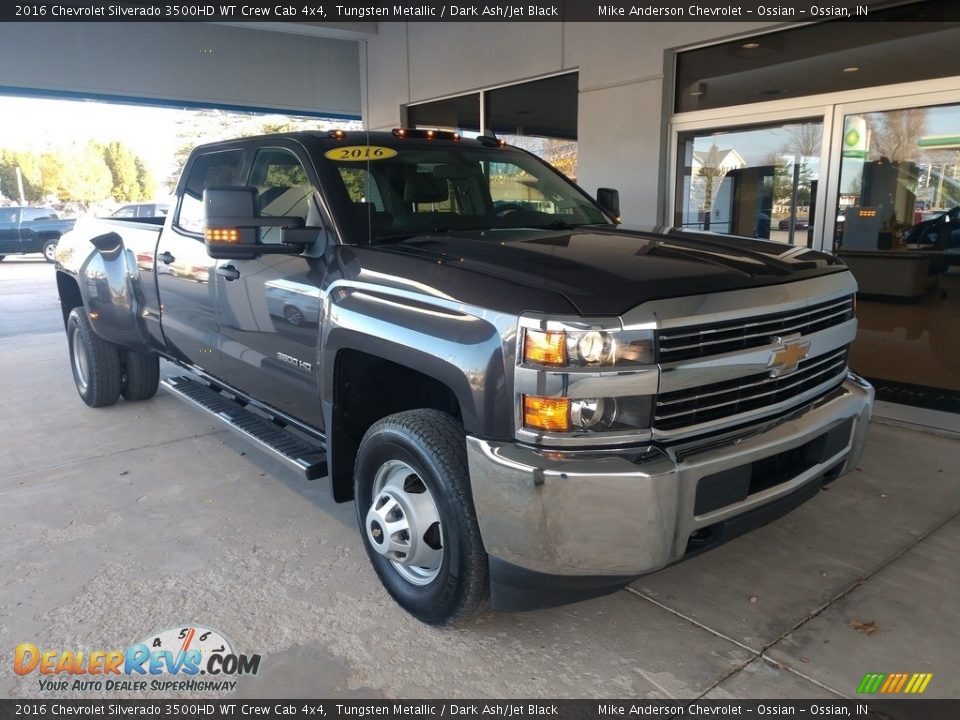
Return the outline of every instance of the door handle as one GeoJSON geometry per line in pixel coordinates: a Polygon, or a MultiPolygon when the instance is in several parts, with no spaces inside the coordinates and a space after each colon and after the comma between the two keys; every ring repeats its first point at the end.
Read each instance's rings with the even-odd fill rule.
{"type": "Polygon", "coordinates": [[[175,257],[168,251],[164,251],[157,256],[158,260],[168,265],[175,261],[175,257]]]}
{"type": "Polygon", "coordinates": [[[237,279],[240,277],[240,273],[233,265],[226,265],[217,268],[216,273],[224,278],[228,281],[232,281],[237,279]]]}

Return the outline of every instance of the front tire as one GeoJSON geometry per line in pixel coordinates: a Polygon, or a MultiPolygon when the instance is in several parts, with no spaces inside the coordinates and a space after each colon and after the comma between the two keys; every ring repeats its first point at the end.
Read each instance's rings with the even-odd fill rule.
{"type": "Polygon", "coordinates": [[[124,399],[128,401],[140,401],[152,398],[158,390],[160,377],[159,356],[151,353],[142,353],[129,350],[121,351],[122,378],[121,393],[124,399]]]}
{"type": "Polygon", "coordinates": [[[67,324],[67,333],[71,364],[77,390],[84,402],[91,407],[102,407],[115,404],[120,397],[121,389],[121,371],[119,354],[116,347],[97,336],[93,330],[84,308],[78,307],[71,310],[67,324]]]}
{"type": "Polygon", "coordinates": [[[58,242],[57,240],[47,240],[42,247],[42,252],[47,262],[52,263],[56,263],[56,253],[58,242]]]}
{"type": "Polygon", "coordinates": [[[489,594],[488,565],[472,503],[463,427],[453,417],[436,410],[412,410],[391,415],[374,424],[365,434],[358,452],[354,482],[358,518],[367,553],[381,582],[394,600],[417,619],[432,625],[457,624],[483,611],[489,594]]]}

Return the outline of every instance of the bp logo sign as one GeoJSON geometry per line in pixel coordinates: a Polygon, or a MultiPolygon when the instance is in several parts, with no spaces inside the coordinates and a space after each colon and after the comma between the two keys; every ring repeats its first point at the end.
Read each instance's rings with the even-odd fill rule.
{"type": "Polygon", "coordinates": [[[844,158],[848,158],[865,159],[867,152],[867,147],[868,133],[865,120],[860,116],[848,116],[846,120],[843,141],[843,150],[842,154],[844,158]]]}

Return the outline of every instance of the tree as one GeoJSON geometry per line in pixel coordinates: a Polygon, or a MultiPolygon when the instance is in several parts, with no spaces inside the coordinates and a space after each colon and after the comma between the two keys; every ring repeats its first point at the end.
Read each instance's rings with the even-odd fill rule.
{"type": "Polygon", "coordinates": [[[45,194],[42,179],[40,157],[36,152],[10,149],[1,149],[0,154],[0,191],[4,196],[19,201],[19,191],[16,173],[16,169],[20,167],[25,199],[29,203],[38,203],[42,201],[45,194]]]}
{"type": "Polygon", "coordinates": [[[709,228],[709,219],[714,196],[727,172],[721,165],[721,154],[717,144],[713,143],[704,158],[697,174],[704,179],[704,191],[702,208],[704,212],[705,222],[705,228],[709,228]]]}
{"type": "Polygon", "coordinates": [[[157,190],[156,182],[152,172],[146,166],[141,158],[137,157],[135,161],[137,178],[138,194],[137,200],[142,201],[152,200],[155,197],[157,190]]]}
{"type": "Polygon", "coordinates": [[[116,200],[122,202],[135,202],[141,199],[142,194],[138,169],[138,158],[135,153],[122,143],[118,141],[112,141],[102,148],[103,159],[111,175],[112,181],[111,195],[116,200]]]}
{"type": "Polygon", "coordinates": [[[901,109],[866,116],[866,123],[870,133],[870,146],[871,159],[878,159],[884,157],[891,161],[910,161],[915,159],[918,151],[918,142],[925,132],[928,110],[924,108],[901,109]]]}
{"type": "Polygon", "coordinates": [[[113,177],[104,159],[101,146],[91,140],[84,144],[76,144],[65,150],[50,151],[41,155],[41,165],[44,188],[49,190],[64,202],[74,202],[84,205],[89,205],[109,197],[113,184],[113,177]]]}

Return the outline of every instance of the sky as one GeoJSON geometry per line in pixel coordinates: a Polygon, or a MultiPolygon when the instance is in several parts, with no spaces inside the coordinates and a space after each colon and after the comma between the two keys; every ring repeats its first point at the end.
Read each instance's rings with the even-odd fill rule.
{"type": "MultiPolygon", "coordinates": [[[[175,170],[173,166],[175,155],[182,141],[177,138],[177,120],[197,110],[133,105],[87,100],[63,100],[0,96],[0,147],[19,149],[41,149],[66,145],[91,139],[106,143],[114,140],[123,142],[142,158],[159,182],[165,181],[175,170]]],[[[280,120],[286,115],[265,115],[265,118],[280,120]]],[[[164,194],[162,188],[158,192],[159,197],[164,194]]]]}
{"type": "Polygon", "coordinates": [[[166,176],[170,161],[178,146],[176,134],[176,121],[184,111],[176,109],[113,104],[92,101],[54,100],[8,97],[0,97],[0,112],[3,128],[0,138],[0,145],[12,148],[24,147],[42,149],[49,146],[67,145],[76,140],[84,141],[89,138],[105,142],[118,139],[128,145],[141,157],[158,178],[166,176]]]}

